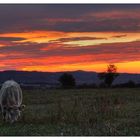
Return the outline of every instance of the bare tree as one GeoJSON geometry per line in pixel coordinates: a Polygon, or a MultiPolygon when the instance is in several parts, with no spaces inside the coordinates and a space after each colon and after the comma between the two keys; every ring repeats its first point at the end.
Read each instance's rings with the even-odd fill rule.
{"type": "Polygon", "coordinates": [[[109,87],[111,87],[112,84],[115,79],[119,74],[117,72],[117,67],[113,64],[109,64],[107,67],[107,71],[105,72],[99,73],[98,76],[101,80],[104,80],[104,83],[109,87]]]}

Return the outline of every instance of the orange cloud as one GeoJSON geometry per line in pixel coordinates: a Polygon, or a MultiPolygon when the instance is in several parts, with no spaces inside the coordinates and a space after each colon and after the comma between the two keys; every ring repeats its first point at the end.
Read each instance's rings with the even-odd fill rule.
{"type": "Polygon", "coordinates": [[[140,42],[135,40],[139,40],[140,33],[115,32],[69,32],[47,31],[35,31],[31,32],[11,33],[0,33],[0,38],[6,41],[1,40],[0,48],[2,53],[0,57],[2,58],[1,69],[8,69],[27,70],[31,71],[35,70],[42,71],[61,71],[78,70],[99,71],[103,71],[108,63],[112,63],[112,62],[117,64],[119,68],[119,72],[136,72],[140,71],[140,68],[136,65],[139,64],[139,48],[140,42]],[[132,68],[131,65],[135,65],[135,69],[132,68]],[[122,66],[126,64],[126,69],[122,66]],[[18,39],[20,38],[25,38],[22,40],[18,39]],[[19,40],[14,41],[14,38],[19,40]],[[6,49],[2,49],[3,46],[6,49]],[[138,61],[134,63],[133,61],[138,61]]]}
{"type": "Polygon", "coordinates": [[[14,42],[20,43],[29,42],[44,43],[49,42],[51,40],[58,39],[62,37],[66,37],[67,35],[67,33],[54,31],[31,31],[33,32],[28,32],[12,33],[8,33],[0,34],[0,37],[13,37],[17,38],[17,37],[21,38],[25,38],[25,40],[17,41],[14,42]]]}
{"type": "MultiPolygon", "coordinates": [[[[105,43],[110,43],[125,42],[129,42],[137,40],[139,40],[140,33],[118,32],[68,32],[50,31],[34,31],[32,32],[11,33],[8,33],[0,34],[0,37],[15,38],[24,38],[24,40],[18,40],[13,42],[22,43],[28,42],[43,43],[47,43],[51,41],[52,42],[60,39],[61,42],[61,38],[66,39],[64,38],[68,39],[69,37],[69,41],[65,42],[64,44],[73,44],[81,46],[88,45],[95,45],[105,43]],[[72,41],[72,38],[76,38],[79,37],[79,41],[78,39],[72,41]],[[120,38],[116,36],[122,36],[122,37],[120,38]],[[82,38],[85,38],[84,41],[82,38]],[[113,37],[115,36],[117,37],[115,38],[113,37]],[[93,39],[93,40],[91,39],[92,37],[93,39]],[[126,34],[123,36],[122,35],[126,34]],[[80,39],[81,38],[81,41],[80,39]]],[[[62,42],[63,43],[63,39],[62,42]]]]}

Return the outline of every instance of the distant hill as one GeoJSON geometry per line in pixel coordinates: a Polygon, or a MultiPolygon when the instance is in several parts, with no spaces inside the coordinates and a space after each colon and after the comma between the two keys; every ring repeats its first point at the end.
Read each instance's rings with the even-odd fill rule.
{"type": "MultiPolygon", "coordinates": [[[[38,72],[34,71],[30,72],[26,71],[1,71],[0,74],[0,83],[2,83],[7,80],[10,79],[12,79],[20,83],[33,84],[39,83],[53,84],[58,84],[58,78],[65,72],[38,72]]],[[[78,85],[86,83],[87,84],[93,84],[91,83],[99,84],[101,82],[98,77],[96,72],[92,72],[82,71],[78,70],[80,71],[67,72],[70,73],[74,76],[76,80],[76,84],[78,85]]],[[[119,84],[128,82],[130,80],[134,81],[136,83],[140,83],[140,74],[133,74],[121,73],[115,80],[113,84],[119,84]]]]}

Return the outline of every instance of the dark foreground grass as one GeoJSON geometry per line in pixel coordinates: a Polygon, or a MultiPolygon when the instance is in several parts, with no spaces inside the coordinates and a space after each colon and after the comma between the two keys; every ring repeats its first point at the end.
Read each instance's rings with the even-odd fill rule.
{"type": "Polygon", "coordinates": [[[62,90],[27,90],[23,91],[24,101],[23,101],[26,106],[21,118],[17,123],[10,125],[12,124],[3,123],[0,116],[0,135],[5,136],[135,136],[140,135],[140,89],[136,88],[137,89],[84,89],[62,90]]]}

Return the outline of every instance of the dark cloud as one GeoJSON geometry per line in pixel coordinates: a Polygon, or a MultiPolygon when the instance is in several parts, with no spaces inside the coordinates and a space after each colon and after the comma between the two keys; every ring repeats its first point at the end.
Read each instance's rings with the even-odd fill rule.
{"type": "Polygon", "coordinates": [[[66,31],[64,32],[73,31],[71,32],[82,31],[86,32],[95,31],[139,31],[140,29],[140,19],[138,15],[140,7],[140,5],[138,4],[121,4],[113,4],[61,4],[38,4],[34,5],[26,4],[19,4],[13,5],[15,4],[9,5],[0,5],[0,32],[19,32],[37,30],[49,30],[66,31]],[[113,13],[113,11],[118,12],[120,12],[116,18],[112,15],[108,15],[108,13],[113,13]],[[120,13],[121,10],[122,13],[120,13]],[[123,14],[124,11],[125,14],[123,14]]]}
{"type": "Polygon", "coordinates": [[[121,35],[112,36],[112,38],[120,38],[128,36],[125,34],[121,35]]]}
{"type": "Polygon", "coordinates": [[[92,37],[72,37],[70,38],[61,38],[56,40],[52,40],[49,42],[65,42],[74,41],[87,40],[95,40],[106,39],[108,38],[104,38],[92,37]]]}
{"type": "Polygon", "coordinates": [[[15,37],[0,37],[0,41],[18,41],[25,40],[25,38],[15,37]]]}
{"type": "MultiPolygon", "coordinates": [[[[14,46],[9,46],[1,47],[0,50],[1,54],[10,54],[8,53],[12,54],[13,52],[13,54],[17,53],[22,54],[20,53],[24,54],[28,54],[28,56],[31,56],[38,53],[41,47],[42,49],[43,45],[42,44],[32,43],[22,43],[20,44],[20,43],[14,46]]],[[[17,57],[22,57],[20,55],[17,57]]],[[[46,44],[45,46],[47,46],[46,44]]]]}

